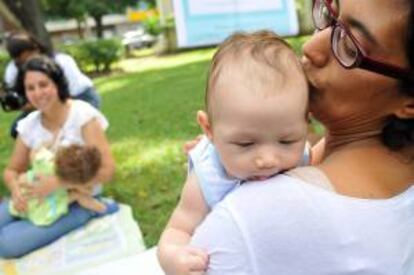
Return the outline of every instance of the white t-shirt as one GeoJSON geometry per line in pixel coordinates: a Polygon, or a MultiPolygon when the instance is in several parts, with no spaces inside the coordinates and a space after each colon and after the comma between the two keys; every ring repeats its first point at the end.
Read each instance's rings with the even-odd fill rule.
{"type": "MultiPolygon", "coordinates": [[[[81,72],[74,59],[69,55],[62,53],[56,53],[53,57],[57,64],[61,67],[66,78],[68,83],[70,95],[73,97],[78,96],[89,88],[94,86],[91,79],[81,72]]],[[[15,61],[10,61],[7,65],[5,70],[4,77],[5,84],[9,87],[14,87],[18,73],[18,70],[14,62],[15,61]]]]}
{"type": "Polygon", "coordinates": [[[300,275],[414,275],[414,190],[413,186],[401,194],[389,199],[373,200],[348,197],[330,191],[286,175],[279,175],[268,180],[251,184],[244,184],[232,192],[216,206],[197,229],[192,240],[192,244],[206,249],[210,256],[208,274],[221,274],[300,275]]]}
{"type": "MultiPolygon", "coordinates": [[[[98,110],[89,104],[80,100],[71,100],[71,106],[68,117],[60,131],[58,144],[63,146],[67,146],[73,144],[84,144],[85,142],[82,135],[82,130],[83,126],[93,119],[97,119],[103,130],[106,130],[109,124],[103,114],[98,110]]],[[[18,122],[17,129],[20,137],[25,145],[32,149],[36,149],[45,144],[50,144],[54,142],[54,135],[42,126],[41,119],[41,114],[38,110],[32,112],[26,117],[18,122]]]]}
{"type": "MultiPolygon", "coordinates": [[[[32,150],[47,144],[49,145],[57,143],[58,146],[66,146],[74,144],[86,144],[82,132],[82,128],[93,119],[96,119],[101,126],[103,130],[107,129],[109,125],[107,120],[101,112],[88,103],[80,100],[71,100],[71,106],[68,117],[58,135],[58,140],[56,141],[56,137],[44,127],[41,122],[41,115],[40,111],[34,111],[18,122],[17,127],[18,133],[24,144],[32,150]]],[[[96,194],[100,192],[101,187],[98,184],[93,193],[96,194]]]]}

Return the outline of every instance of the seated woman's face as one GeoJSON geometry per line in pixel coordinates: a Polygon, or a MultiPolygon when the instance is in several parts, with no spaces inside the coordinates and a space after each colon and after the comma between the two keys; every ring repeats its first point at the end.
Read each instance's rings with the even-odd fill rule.
{"type": "MultiPolygon", "coordinates": [[[[398,80],[359,68],[347,69],[341,66],[334,56],[331,49],[331,39],[332,27],[328,27],[320,31],[316,32],[303,48],[304,54],[302,61],[306,73],[311,84],[310,107],[314,115],[325,124],[340,129],[359,129],[363,131],[378,129],[381,121],[393,112],[393,104],[398,98],[398,80]]],[[[352,34],[359,43],[362,50],[370,58],[406,68],[408,67],[406,56],[404,39],[407,27],[407,19],[410,9],[409,0],[338,0],[332,5],[338,14],[337,19],[347,26],[352,34]]]]}
{"type": "Polygon", "coordinates": [[[41,111],[46,111],[56,106],[56,104],[60,103],[58,95],[58,90],[56,84],[45,74],[41,72],[37,71],[28,71],[24,78],[24,86],[27,98],[30,103],[37,109],[41,111]]]}

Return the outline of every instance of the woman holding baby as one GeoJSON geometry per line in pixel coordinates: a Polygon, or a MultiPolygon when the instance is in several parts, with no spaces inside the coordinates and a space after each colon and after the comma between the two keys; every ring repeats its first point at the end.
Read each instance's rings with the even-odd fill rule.
{"type": "Polygon", "coordinates": [[[114,211],[116,207],[109,207],[105,213],[99,213],[83,208],[77,203],[71,203],[68,207],[68,213],[60,217],[53,223],[47,226],[37,226],[25,219],[11,215],[9,209],[9,203],[13,203],[15,209],[19,212],[27,212],[28,202],[31,198],[44,199],[63,185],[59,177],[53,175],[49,176],[39,177],[39,185],[27,186],[19,180],[19,176],[27,171],[30,165],[30,154],[43,146],[50,148],[61,146],[68,146],[72,144],[89,145],[97,148],[101,156],[101,164],[96,174],[91,180],[94,186],[93,195],[98,195],[100,191],[100,183],[108,182],[113,177],[115,166],[104,130],[109,126],[106,118],[96,109],[87,103],[81,101],[69,99],[67,82],[61,68],[49,57],[39,55],[31,58],[23,65],[19,79],[19,89],[24,92],[28,100],[37,110],[31,113],[18,123],[17,130],[19,134],[11,157],[3,175],[4,181],[11,193],[11,201],[7,200],[0,203],[0,258],[20,257],[57,239],[70,231],[83,225],[93,218],[114,211]]]}

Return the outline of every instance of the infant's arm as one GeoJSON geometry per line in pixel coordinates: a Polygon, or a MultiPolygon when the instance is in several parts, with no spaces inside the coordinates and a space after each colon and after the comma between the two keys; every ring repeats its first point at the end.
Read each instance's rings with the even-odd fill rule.
{"type": "Polygon", "coordinates": [[[76,201],[77,202],[84,208],[91,210],[95,212],[102,213],[106,211],[106,206],[98,200],[93,197],[92,194],[92,189],[88,186],[79,186],[69,185],[71,186],[66,189],[68,189],[69,201],[72,202],[76,201]]]}
{"type": "Polygon", "coordinates": [[[208,207],[204,199],[195,174],[192,171],[188,176],[181,194],[181,198],[170,219],[160,239],[158,251],[158,256],[161,266],[167,274],[187,274],[191,271],[204,270],[207,266],[208,257],[206,253],[200,249],[188,246],[195,229],[205,217],[209,211],[208,207]]]}

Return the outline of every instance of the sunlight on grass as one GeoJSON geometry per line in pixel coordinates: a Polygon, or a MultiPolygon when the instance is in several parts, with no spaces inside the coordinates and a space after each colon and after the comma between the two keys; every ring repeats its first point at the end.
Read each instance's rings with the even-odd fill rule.
{"type": "Polygon", "coordinates": [[[171,68],[205,60],[210,60],[214,53],[215,49],[205,49],[201,50],[181,53],[175,55],[171,55],[163,56],[159,57],[155,56],[144,58],[127,59],[120,62],[119,65],[123,68],[125,72],[139,72],[154,69],[171,68]]]}
{"type": "Polygon", "coordinates": [[[116,143],[111,147],[114,154],[124,154],[124,158],[123,162],[118,164],[117,166],[120,170],[124,169],[137,168],[137,163],[148,165],[157,162],[161,159],[165,159],[166,157],[170,157],[171,155],[182,154],[181,147],[183,141],[165,141],[150,145],[144,142],[147,145],[142,145],[142,141],[139,140],[129,139],[130,140],[120,141],[116,143]],[[141,150],[135,152],[131,152],[131,148],[140,148],[141,150]]]}

